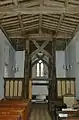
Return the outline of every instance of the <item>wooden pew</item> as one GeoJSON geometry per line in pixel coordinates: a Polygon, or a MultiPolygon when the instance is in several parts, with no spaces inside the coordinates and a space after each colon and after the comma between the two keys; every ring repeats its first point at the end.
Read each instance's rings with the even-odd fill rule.
{"type": "Polygon", "coordinates": [[[11,109],[7,108],[3,108],[5,109],[0,109],[0,115],[9,116],[14,115],[21,116],[22,120],[27,120],[27,118],[26,114],[24,110],[16,110],[12,108],[11,109]]]}
{"type": "Polygon", "coordinates": [[[22,120],[21,116],[15,115],[0,115],[0,120],[19,120],[17,119],[22,120]]]}
{"type": "Polygon", "coordinates": [[[29,110],[30,112],[29,108],[30,110],[30,103],[28,100],[27,102],[23,100],[19,101],[21,100],[3,100],[1,101],[0,102],[0,115],[7,115],[5,116],[10,115],[10,116],[13,115],[20,115],[22,119],[23,120],[27,120],[29,115],[29,110]],[[8,111],[7,112],[7,110],[8,110],[8,111]]]}

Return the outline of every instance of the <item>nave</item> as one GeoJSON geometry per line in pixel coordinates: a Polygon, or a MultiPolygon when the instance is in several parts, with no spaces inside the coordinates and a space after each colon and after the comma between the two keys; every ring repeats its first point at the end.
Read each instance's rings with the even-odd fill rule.
{"type": "Polygon", "coordinates": [[[49,114],[48,109],[48,105],[45,103],[33,103],[32,105],[32,109],[31,113],[30,118],[29,120],[52,120],[49,114]]]}

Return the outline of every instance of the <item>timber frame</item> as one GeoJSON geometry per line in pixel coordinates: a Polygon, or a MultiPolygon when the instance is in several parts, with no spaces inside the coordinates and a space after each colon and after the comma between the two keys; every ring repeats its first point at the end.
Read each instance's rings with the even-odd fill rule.
{"type": "Polygon", "coordinates": [[[56,50],[64,50],[66,46],[66,43],[69,43],[74,36],[79,30],[79,0],[29,0],[0,0],[0,27],[1,29],[4,33],[15,49],[16,50],[25,50],[25,61],[24,80],[24,98],[28,98],[27,94],[28,92],[28,82],[29,84],[28,77],[32,75],[30,75],[28,74],[31,69],[31,61],[35,55],[38,60],[40,59],[38,53],[41,52],[43,53],[42,60],[44,59],[44,55],[46,55],[48,58],[50,63],[49,66],[51,67],[49,75],[49,78],[52,78],[50,85],[49,94],[50,99],[49,100],[49,105],[51,109],[51,112],[53,112],[53,120],[56,120],[56,115],[55,102],[58,100],[56,99],[57,93],[56,89],[57,91],[56,68],[56,58],[55,54],[56,50]],[[18,49],[17,47],[18,44],[18,49]],[[53,110],[52,108],[53,105],[53,110]],[[51,65],[52,63],[52,67],[51,65]]]}
{"type": "Polygon", "coordinates": [[[77,0],[29,0],[31,1],[25,0],[3,0],[5,1],[0,0],[0,27],[16,50],[24,50],[25,48],[25,41],[28,40],[52,40],[52,32],[54,36],[56,34],[55,40],[57,41],[57,45],[61,44],[60,45],[59,49],[62,48],[63,50],[63,46],[65,42],[64,40],[68,40],[70,41],[75,34],[79,29],[79,1],[77,0]],[[17,43],[19,47],[17,49],[16,45],[17,43]],[[17,42],[18,40],[18,44],[17,42]]]}

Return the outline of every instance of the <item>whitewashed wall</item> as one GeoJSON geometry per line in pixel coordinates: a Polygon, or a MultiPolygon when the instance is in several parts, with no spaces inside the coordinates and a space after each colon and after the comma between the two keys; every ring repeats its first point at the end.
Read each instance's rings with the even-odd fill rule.
{"type": "Polygon", "coordinates": [[[19,72],[18,70],[15,74],[15,77],[24,77],[24,65],[25,55],[25,51],[16,51],[15,60],[16,58],[16,63],[19,68],[19,72]]]}
{"type": "Polygon", "coordinates": [[[3,80],[4,74],[4,70],[5,62],[8,66],[8,77],[13,77],[14,76],[14,72],[12,68],[13,65],[14,67],[15,61],[15,51],[5,36],[1,30],[0,31],[0,98],[4,96],[4,78],[3,80]]]}
{"type": "Polygon", "coordinates": [[[56,51],[56,77],[65,77],[66,76],[66,72],[64,68],[63,69],[63,65],[65,65],[65,52],[63,51],[56,51]]]}
{"type": "Polygon", "coordinates": [[[79,100],[79,32],[77,32],[73,39],[70,43],[66,48],[65,55],[66,53],[66,64],[68,64],[72,66],[72,68],[70,70],[66,71],[66,76],[69,77],[76,77],[76,96],[79,100]]]}

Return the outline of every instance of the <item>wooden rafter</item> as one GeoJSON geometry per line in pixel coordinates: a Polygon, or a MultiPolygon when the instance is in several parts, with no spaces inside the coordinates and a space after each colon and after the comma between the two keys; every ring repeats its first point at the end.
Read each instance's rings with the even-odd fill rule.
{"type": "Polygon", "coordinates": [[[57,34],[61,25],[62,21],[64,17],[64,14],[61,14],[59,22],[56,30],[56,34],[57,34]]]}
{"type": "Polygon", "coordinates": [[[17,7],[18,5],[18,0],[12,0],[15,6],[17,7]]]}
{"type": "Polygon", "coordinates": [[[24,36],[24,32],[25,30],[22,20],[21,15],[19,13],[18,17],[20,25],[22,36],[24,36]]]}
{"type": "MultiPolygon", "coordinates": [[[[42,32],[42,13],[40,13],[39,16],[39,33],[41,36],[42,32]]],[[[44,3],[43,2],[45,1],[41,0],[40,1],[40,8],[41,10],[44,6],[43,5],[44,3]]]]}
{"type": "MultiPolygon", "coordinates": [[[[49,39],[52,40],[52,38],[50,34],[52,31],[56,33],[57,34],[56,39],[70,39],[72,38],[72,34],[75,35],[75,34],[79,29],[78,25],[79,23],[79,1],[73,0],[51,0],[53,1],[47,0],[34,0],[29,1],[19,0],[3,0],[5,1],[0,1],[0,16],[1,24],[4,29],[4,30],[9,38],[14,42],[16,39],[16,37],[20,41],[24,39],[26,39],[25,33],[28,32],[29,34],[29,40],[33,39],[40,40],[46,40],[48,41],[49,39]],[[47,33],[49,35],[44,35],[47,33]],[[74,14],[75,13],[77,14],[74,14]],[[36,35],[37,34],[39,35],[36,35]]],[[[44,49],[43,52],[45,52],[44,49]]]]}
{"type": "MultiPolygon", "coordinates": [[[[52,40],[52,36],[48,34],[44,34],[40,36],[39,34],[28,34],[29,38],[29,40],[33,40],[31,39],[35,40],[33,39],[40,40],[45,40],[49,41],[50,40],[51,41],[52,40]]],[[[67,35],[61,34],[63,35],[57,35],[56,39],[59,40],[61,40],[62,38],[62,40],[66,39],[70,39],[72,38],[68,35],[67,35]],[[63,37],[66,36],[66,38],[63,37]],[[65,39],[63,39],[63,38],[64,38],[65,39]]],[[[14,39],[18,38],[19,39],[25,39],[25,37],[21,35],[13,34],[15,35],[9,35],[9,38],[14,39]]]]}
{"type": "Polygon", "coordinates": [[[67,12],[68,4],[69,0],[65,0],[65,9],[67,12]]]}

